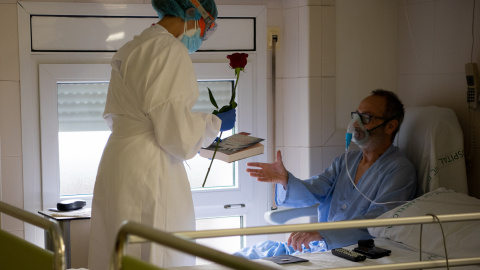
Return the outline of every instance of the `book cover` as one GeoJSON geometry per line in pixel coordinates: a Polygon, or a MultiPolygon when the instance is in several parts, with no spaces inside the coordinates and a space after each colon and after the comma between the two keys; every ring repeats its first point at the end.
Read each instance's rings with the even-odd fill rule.
{"type": "MultiPolygon", "coordinates": [[[[218,149],[215,158],[229,163],[235,161],[256,155],[263,154],[264,150],[264,146],[260,142],[264,140],[256,137],[250,136],[246,133],[239,133],[228,137],[222,140],[218,145],[218,149]]],[[[207,158],[212,158],[214,152],[216,147],[216,142],[213,142],[209,147],[200,149],[200,156],[207,158]]]]}

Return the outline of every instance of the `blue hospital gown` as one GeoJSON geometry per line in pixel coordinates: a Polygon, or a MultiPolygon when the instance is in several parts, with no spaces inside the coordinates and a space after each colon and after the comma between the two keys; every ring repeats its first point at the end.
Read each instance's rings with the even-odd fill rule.
{"type": "MultiPolygon", "coordinates": [[[[360,219],[370,219],[375,218],[403,203],[379,204],[374,204],[363,197],[354,187],[347,173],[345,163],[345,155],[341,155],[335,159],[331,166],[321,174],[302,181],[290,173],[286,190],[281,185],[277,184],[275,198],[277,205],[295,208],[312,206],[318,203],[318,222],[325,222],[360,219]]],[[[360,179],[357,185],[364,195],[376,202],[408,201],[414,199],[417,183],[416,171],[413,165],[393,144],[364,174],[360,179]]],[[[320,231],[328,250],[355,244],[359,240],[372,238],[366,229],[359,229],[320,231]]],[[[357,167],[363,155],[362,151],[349,151],[347,158],[348,168],[351,175],[354,179],[357,167]]],[[[246,248],[235,255],[252,258],[252,248],[246,248]]],[[[258,250],[255,255],[263,253],[258,250]]],[[[256,244],[253,248],[260,245],[256,244]]]]}

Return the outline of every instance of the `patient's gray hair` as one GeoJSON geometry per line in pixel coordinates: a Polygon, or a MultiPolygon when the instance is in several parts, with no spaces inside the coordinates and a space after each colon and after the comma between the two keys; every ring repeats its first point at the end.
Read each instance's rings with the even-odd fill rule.
{"type": "Polygon", "coordinates": [[[384,113],[383,117],[388,121],[395,119],[397,120],[399,124],[396,130],[392,134],[394,139],[403,121],[405,112],[403,103],[401,101],[395,93],[387,90],[381,89],[376,89],[371,92],[372,96],[377,96],[384,97],[386,101],[385,113],[384,113]]]}

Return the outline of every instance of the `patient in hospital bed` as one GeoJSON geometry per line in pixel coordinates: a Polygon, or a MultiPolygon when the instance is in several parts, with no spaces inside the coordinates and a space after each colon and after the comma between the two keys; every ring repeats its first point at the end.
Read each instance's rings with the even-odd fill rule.
{"type": "MultiPolygon", "coordinates": [[[[273,163],[248,163],[248,172],[259,181],[264,182],[276,183],[275,198],[277,205],[289,207],[308,207],[318,204],[318,222],[326,222],[357,219],[368,219],[375,218],[405,202],[411,200],[415,197],[417,182],[417,176],[414,165],[392,144],[404,117],[404,108],[402,103],[394,93],[389,91],[379,89],[374,91],[360,103],[356,111],[351,113],[352,119],[348,129],[354,142],[359,146],[360,150],[348,151],[334,160],[330,167],[321,174],[305,180],[298,179],[284,167],[280,150],[277,154],[277,160],[273,163]]],[[[251,259],[312,251],[323,251],[355,244],[359,240],[372,238],[367,229],[351,229],[334,231],[292,232],[287,243],[282,243],[266,241],[244,249],[234,254],[251,259]]],[[[347,151],[350,142],[347,133],[347,151]]]]}

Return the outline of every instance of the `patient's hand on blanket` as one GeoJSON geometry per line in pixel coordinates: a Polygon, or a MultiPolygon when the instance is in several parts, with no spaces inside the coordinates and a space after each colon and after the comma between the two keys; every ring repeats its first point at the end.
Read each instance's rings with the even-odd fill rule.
{"type": "Polygon", "coordinates": [[[308,248],[311,241],[319,241],[323,239],[323,238],[319,233],[318,231],[313,231],[311,232],[295,232],[290,234],[292,235],[289,236],[287,244],[290,245],[296,250],[301,252],[302,250],[302,244],[306,247],[308,248]]]}
{"type": "Polygon", "coordinates": [[[277,183],[282,185],[286,188],[288,181],[288,173],[286,169],[283,164],[282,159],[281,151],[277,151],[277,158],[276,162],[272,163],[267,163],[253,162],[247,163],[247,166],[258,167],[261,169],[246,168],[246,172],[250,173],[250,176],[257,178],[258,181],[262,182],[266,182],[277,183]]]}

